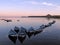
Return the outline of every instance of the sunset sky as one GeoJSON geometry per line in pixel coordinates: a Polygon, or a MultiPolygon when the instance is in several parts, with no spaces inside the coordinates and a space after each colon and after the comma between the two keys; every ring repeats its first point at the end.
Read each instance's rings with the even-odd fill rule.
{"type": "Polygon", "coordinates": [[[52,14],[56,15],[60,15],[60,0],[0,0],[0,16],[22,16],[35,15],[42,15],[51,14],[54,15],[52,14]]]}

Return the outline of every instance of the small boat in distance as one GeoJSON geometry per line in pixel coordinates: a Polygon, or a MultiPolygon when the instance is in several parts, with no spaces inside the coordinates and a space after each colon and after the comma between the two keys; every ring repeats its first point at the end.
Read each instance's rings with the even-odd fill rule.
{"type": "Polygon", "coordinates": [[[52,24],[53,24],[57,21],[53,21],[52,24]]]}
{"type": "Polygon", "coordinates": [[[12,22],[12,20],[5,20],[7,19],[3,20],[7,22],[12,22]]]}

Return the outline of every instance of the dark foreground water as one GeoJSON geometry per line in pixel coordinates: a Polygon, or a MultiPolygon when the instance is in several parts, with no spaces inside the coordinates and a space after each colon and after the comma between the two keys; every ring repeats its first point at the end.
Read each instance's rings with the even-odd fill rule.
{"type": "MultiPolygon", "coordinates": [[[[8,19],[12,19],[12,22],[7,22],[3,20],[0,20],[0,45],[60,45],[60,19],[51,19],[50,20],[45,18],[8,18],[8,19]],[[38,29],[40,25],[41,26],[42,24],[48,24],[50,22],[54,20],[56,21],[56,23],[49,27],[48,27],[45,29],[41,33],[35,35],[32,35],[30,38],[27,35],[24,41],[23,41],[23,43],[22,43],[18,40],[18,37],[16,41],[16,43],[13,43],[14,42],[9,39],[8,34],[9,34],[9,31],[15,27],[15,26],[21,27],[21,26],[27,29],[29,29],[31,26],[34,27],[34,29],[38,29]]],[[[7,18],[6,18],[7,19],[7,18]]]]}

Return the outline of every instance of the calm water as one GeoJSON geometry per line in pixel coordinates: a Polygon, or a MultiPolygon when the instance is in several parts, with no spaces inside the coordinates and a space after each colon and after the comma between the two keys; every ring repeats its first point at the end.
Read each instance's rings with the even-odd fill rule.
{"type": "MultiPolygon", "coordinates": [[[[12,19],[12,22],[7,22],[3,20],[0,20],[0,45],[60,45],[60,19],[51,19],[50,20],[45,18],[8,18],[8,19],[12,19]],[[13,29],[15,26],[21,27],[22,26],[25,27],[26,29],[29,29],[31,26],[34,27],[34,29],[38,29],[40,25],[41,26],[42,24],[48,24],[50,22],[54,20],[57,22],[51,26],[47,28],[44,29],[42,32],[34,36],[34,35],[29,38],[27,35],[26,38],[22,44],[18,39],[16,40],[16,44],[13,43],[13,42],[9,39],[8,34],[11,29],[13,29]],[[19,20],[18,22],[17,20],[19,20]]],[[[7,19],[7,18],[6,18],[7,19]]]]}

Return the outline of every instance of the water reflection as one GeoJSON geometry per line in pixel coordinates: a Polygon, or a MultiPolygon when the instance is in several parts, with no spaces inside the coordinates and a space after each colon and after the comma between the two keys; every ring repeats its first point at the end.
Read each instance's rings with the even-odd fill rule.
{"type": "Polygon", "coordinates": [[[41,27],[35,30],[33,27],[31,27],[27,30],[26,28],[22,27],[20,28],[15,26],[14,30],[11,29],[9,33],[8,37],[15,45],[16,43],[17,38],[22,44],[27,37],[27,35],[30,39],[33,35],[33,37],[39,34],[45,30],[42,30],[48,27],[52,26],[52,24],[53,24],[57,21],[53,21],[51,22],[50,22],[46,25],[43,24],[40,26],[41,27]]]}
{"type": "Polygon", "coordinates": [[[12,36],[8,35],[9,39],[15,44],[16,44],[17,36],[12,36]]]}
{"type": "MultiPolygon", "coordinates": [[[[17,38],[22,44],[27,37],[28,35],[29,39],[32,35],[33,34],[31,33],[27,34],[25,31],[21,30],[20,29],[18,33],[17,33],[13,30],[11,30],[8,36],[9,40],[10,39],[15,45],[16,43],[17,38]],[[13,31],[14,31],[14,32],[13,33],[13,31]]],[[[38,34],[42,32],[42,29],[41,31],[36,33],[36,32],[33,33],[34,35],[33,36],[38,34]]],[[[22,29],[22,27],[20,28],[22,29]]]]}
{"type": "Polygon", "coordinates": [[[7,22],[12,22],[12,20],[8,19],[0,19],[7,22]]]}
{"type": "Polygon", "coordinates": [[[21,20],[16,20],[19,22],[21,20]]]}
{"type": "Polygon", "coordinates": [[[26,38],[26,35],[21,36],[19,35],[18,34],[18,39],[22,44],[26,38]]]}
{"type": "Polygon", "coordinates": [[[10,40],[14,43],[16,43],[17,37],[16,32],[11,29],[9,32],[9,35],[8,36],[10,40]]]}
{"type": "Polygon", "coordinates": [[[23,27],[21,27],[18,34],[18,39],[22,44],[23,42],[26,38],[26,31],[25,33],[26,29],[23,27]]]}
{"type": "Polygon", "coordinates": [[[42,32],[44,31],[42,30],[40,31],[35,31],[34,36],[35,36],[41,33],[42,32]]]}
{"type": "Polygon", "coordinates": [[[31,27],[27,30],[29,31],[26,31],[26,35],[27,34],[29,38],[33,35],[35,31],[33,27],[31,27]]]}
{"type": "Polygon", "coordinates": [[[12,20],[3,20],[7,22],[12,22],[12,20]]]}
{"type": "MultiPolygon", "coordinates": [[[[26,35],[23,33],[19,33],[17,37],[17,35],[8,35],[8,37],[15,45],[16,43],[17,38],[21,43],[23,43],[25,39],[26,39],[28,35],[26,33],[26,35]]],[[[42,31],[35,33],[34,34],[33,36],[40,34],[42,31]]],[[[29,35],[29,39],[31,36],[32,35],[29,35]]]]}

